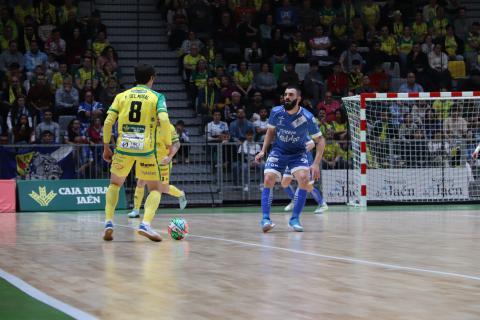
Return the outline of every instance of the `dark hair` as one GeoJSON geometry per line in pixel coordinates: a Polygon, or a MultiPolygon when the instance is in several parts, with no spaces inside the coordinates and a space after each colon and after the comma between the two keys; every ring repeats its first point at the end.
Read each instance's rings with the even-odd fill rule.
{"type": "Polygon", "coordinates": [[[292,85],[288,85],[285,89],[285,90],[289,89],[293,89],[296,90],[298,96],[301,96],[301,91],[299,87],[292,85]]]}
{"type": "Polygon", "coordinates": [[[176,123],[176,125],[180,125],[185,126],[185,124],[183,120],[178,120],[176,123]]]}
{"type": "Polygon", "coordinates": [[[220,109],[215,109],[213,110],[212,111],[212,115],[216,113],[220,113],[221,116],[222,112],[220,109]]]}
{"type": "Polygon", "coordinates": [[[251,134],[253,135],[254,133],[253,129],[249,129],[246,131],[246,135],[251,134]]]}
{"type": "Polygon", "coordinates": [[[150,65],[142,63],[139,63],[135,68],[135,79],[136,83],[140,85],[148,83],[153,76],[155,76],[155,69],[150,65]]]}
{"type": "Polygon", "coordinates": [[[53,133],[49,130],[45,130],[41,132],[41,137],[45,136],[47,134],[53,135],[53,133]]]}

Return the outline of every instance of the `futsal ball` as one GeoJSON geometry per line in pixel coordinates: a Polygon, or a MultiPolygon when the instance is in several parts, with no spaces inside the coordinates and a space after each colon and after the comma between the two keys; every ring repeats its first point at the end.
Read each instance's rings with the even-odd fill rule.
{"type": "Polygon", "coordinates": [[[187,236],[188,232],[188,226],[187,222],[183,218],[177,217],[173,218],[172,218],[168,226],[168,232],[171,237],[175,240],[181,240],[185,238],[187,236]]]}

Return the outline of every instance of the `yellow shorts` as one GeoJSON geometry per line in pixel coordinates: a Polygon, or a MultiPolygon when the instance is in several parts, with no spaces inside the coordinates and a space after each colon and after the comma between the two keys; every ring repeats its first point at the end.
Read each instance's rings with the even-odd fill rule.
{"type": "Polygon", "coordinates": [[[162,184],[169,184],[170,178],[170,173],[172,166],[171,162],[170,164],[166,165],[158,165],[158,166],[160,173],[160,179],[162,184]]]}
{"type": "Polygon", "coordinates": [[[120,177],[127,177],[130,172],[132,168],[134,163],[136,164],[135,169],[135,175],[137,179],[145,180],[150,181],[160,181],[160,174],[158,169],[157,160],[154,154],[145,157],[126,155],[115,153],[113,157],[110,172],[120,177]]]}

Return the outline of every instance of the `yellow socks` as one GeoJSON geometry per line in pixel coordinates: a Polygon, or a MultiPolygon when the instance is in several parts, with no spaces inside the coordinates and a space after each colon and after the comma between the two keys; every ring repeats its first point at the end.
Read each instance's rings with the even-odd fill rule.
{"type": "Polygon", "coordinates": [[[161,193],[157,191],[153,190],[155,191],[150,191],[150,192],[145,202],[144,208],[144,212],[143,223],[151,224],[152,221],[155,215],[157,209],[160,203],[161,197],[161,193]]]}
{"type": "Polygon", "coordinates": [[[107,190],[106,195],[106,205],[105,207],[106,221],[112,220],[114,215],[115,209],[117,205],[119,194],[120,186],[118,186],[114,184],[110,184],[107,190]]]}
{"type": "Polygon", "coordinates": [[[182,191],[176,187],[170,184],[168,194],[174,197],[178,198],[180,197],[184,194],[183,191],[182,191]]]}
{"type": "Polygon", "coordinates": [[[135,189],[134,198],[134,205],[133,209],[139,211],[141,207],[142,202],[144,197],[144,187],[138,187],[138,185],[135,189]]]}

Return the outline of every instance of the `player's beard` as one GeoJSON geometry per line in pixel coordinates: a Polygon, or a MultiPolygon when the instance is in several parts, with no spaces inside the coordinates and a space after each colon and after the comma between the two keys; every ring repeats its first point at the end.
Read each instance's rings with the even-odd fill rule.
{"type": "Polygon", "coordinates": [[[284,108],[288,111],[289,111],[295,108],[297,103],[297,99],[294,100],[290,102],[285,101],[284,106],[284,108]]]}

